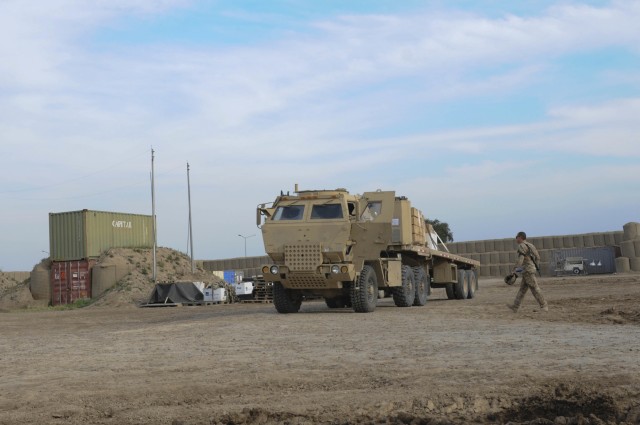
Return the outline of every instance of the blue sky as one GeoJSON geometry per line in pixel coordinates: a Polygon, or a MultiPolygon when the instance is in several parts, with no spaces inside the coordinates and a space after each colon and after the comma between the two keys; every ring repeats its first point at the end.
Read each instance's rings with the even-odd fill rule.
{"type": "Polygon", "coordinates": [[[257,235],[247,240],[247,255],[263,255],[263,245],[255,221],[255,205],[273,200],[280,190],[346,188],[355,193],[378,189],[398,191],[429,217],[450,223],[456,241],[511,237],[521,229],[534,236],[620,230],[627,221],[640,221],[640,2],[635,1],[268,1],[117,0],[88,2],[78,0],[0,1],[0,165],[0,270],[30,270],[48,251],[48,213],[85,209],[150,214],[150,150],[155,149],[158,244],[187,252],[188,224],[186,162],[190,162],[195,256],[199,259],[227,258],[244,255],[244,235],[257,235]]]}

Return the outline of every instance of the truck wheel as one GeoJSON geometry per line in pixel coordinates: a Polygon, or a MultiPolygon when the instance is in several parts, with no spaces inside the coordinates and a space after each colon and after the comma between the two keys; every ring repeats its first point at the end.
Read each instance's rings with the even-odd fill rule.
{"type": "Polygon", "coordinates": [[[358,279],[357,284],[352,286],[351,291],[351,303],[354,311],[360,313],[373,312],[377,304],[378,292],[378,287],[377,278],[374,270],[370,265],[365,265],[362,270],[358,279]]]}
{"type": "Polygon", "coordinates": [[[402,265],[402,286],[393,288],[393,299],[396,306],[401,307],[408,307],[414,304],[416,290],[413,271],[410,266],[402,265]]]}
{"type": "Polygon", "coordinates": [[[414,306],[422,306],[426,304],[428,296],[430,279],[428,275],[425,271],[423,267],[413,267],[415,286],[416,290],[415,293],[415,297],[413,303],[414,306]]]}
{"type": "Polygon", "coordinates": [[[330,308],[340,308],[351,307],[351,304],[349,299],[345,297],[337,297],[335,298],[325,298],[326,305],[330,308]]]}
{"type": "Polygon", "coordinates": [[[467,299],[471,299],[475,297],[475,293],[477,289],[477,281],[475,273],[473,270],[468,270],[466,271],[468,283],[468,288],[467,299]]]}
{"type": "Polygon", "coordinates": [[[299,311],[302,301],[302,296],[289,289],[284,288],[280,282],[274,282],[273,287],[273,299],[274,305],[278,313],[286,314],[289,313],[296,313],[299,311]]]}
{"type": "Polygon", "coordinates": [[[446,294],[448,299],[454,299],[456,298],[454,290],[454,285],[452,284],[446,284],[445,286],[446,294]]]}
{"type": "Polygon", "coordinates": [[[573,268],[573,274],[580,274],[580,269],[576,267],[577,268],[573,268]]]}
{"type": "Polygon", "coordinates": [[[475,291],[477,292],[479,289],[479,274],[478,269],[474,269],[473,271],[475,278],[475,291]]]}
{"type": "Polygon", "coordinates": [[[468,298],[468,289],[469,285],[468,276],[465,270],[458,270],[458,281],[454,284],[454,288],[455,298],[462,300],[468,298]]]}

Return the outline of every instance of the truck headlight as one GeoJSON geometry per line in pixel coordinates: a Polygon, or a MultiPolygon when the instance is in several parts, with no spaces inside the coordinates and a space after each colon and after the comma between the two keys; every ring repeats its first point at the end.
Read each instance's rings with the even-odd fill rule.
{"type": "Polygon", "coordinates": [[[337,265],[332,265],[331,268],[331,273],[336,274],[338,274],[340,271],[340,267],[337,265]]]}
{"type": "Polygon", "coordinates": [[[274,265],[270,267],[270,270],[271,274],[276,275],[278,274],[279,270],[278,266],[276,265],[274,265]]]}

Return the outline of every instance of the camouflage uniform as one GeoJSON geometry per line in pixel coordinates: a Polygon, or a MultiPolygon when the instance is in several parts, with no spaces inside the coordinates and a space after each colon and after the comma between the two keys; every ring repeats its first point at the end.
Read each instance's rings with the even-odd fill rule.
{"type": "Polygon", "coordinates": [[[540,306],[541,309],[548,310],[547,302],[541,292],[536,279],[536,268],[534,263],[530,256],[531,253],[539,261],[540,257],[537,250],[534,245],[525,240],[517,246],[517,260],[514,268],[522,268],[522,279],[520,287],[513,304],[509,306],[513,311],[517,311],[528,289],[529,289],[540,306]]]}

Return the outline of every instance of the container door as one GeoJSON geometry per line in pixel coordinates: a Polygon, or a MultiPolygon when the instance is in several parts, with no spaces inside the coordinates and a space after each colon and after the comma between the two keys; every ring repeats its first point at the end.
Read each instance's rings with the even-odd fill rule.
{"type": "Polygon", "coordinates": [[[51,269],[52,297],[52,305],[60,305],[72,303],[78,300],[91,297],[90,272],[89,261],[76,261],[54,262],[51,269]]]}

